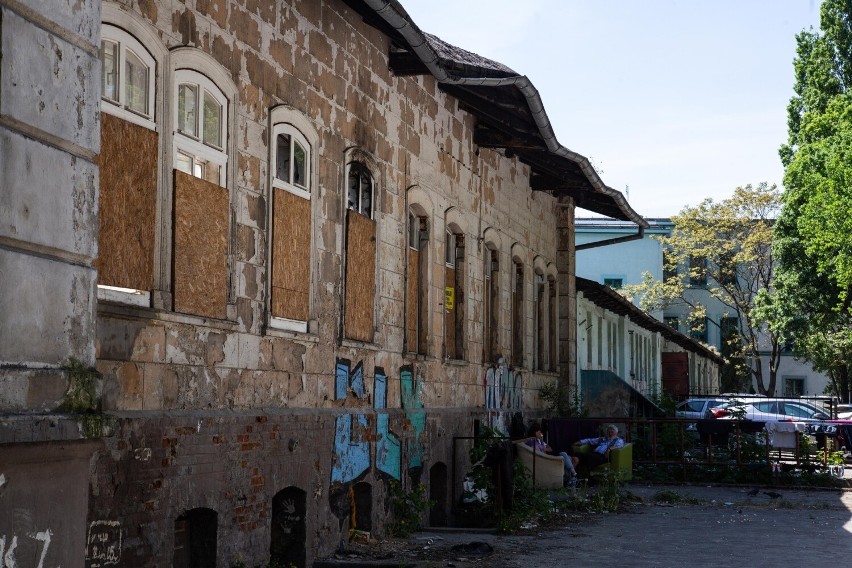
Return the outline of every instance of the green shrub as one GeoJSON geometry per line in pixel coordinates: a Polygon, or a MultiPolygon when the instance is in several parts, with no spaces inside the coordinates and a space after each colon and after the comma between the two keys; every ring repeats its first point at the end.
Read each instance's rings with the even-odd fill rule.
{"type": "Polygon", "coordinates": [[[388,485],[389,494],[391,501],[392,521],[389,526],[390,535],[401,537],[406,537],[422,528],[422,518],[435,503],[428,499],[426,486],[421,483],[406,491],[400,482],[392,479],[388,485]]]}

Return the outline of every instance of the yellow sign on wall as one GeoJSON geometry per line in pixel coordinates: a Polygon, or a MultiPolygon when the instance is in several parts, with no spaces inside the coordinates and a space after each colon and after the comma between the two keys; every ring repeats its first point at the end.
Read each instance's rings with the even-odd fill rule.
{"type": "Polygon", "coordinates": [[[445,304],[445,309],[450,310],[454,309],[454,287],[445,287],[445,299],[444,306],[445,304]]]}

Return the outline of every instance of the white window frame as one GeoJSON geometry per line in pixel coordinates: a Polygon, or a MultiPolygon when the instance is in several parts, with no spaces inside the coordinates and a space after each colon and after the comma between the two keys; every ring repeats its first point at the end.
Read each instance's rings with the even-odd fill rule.
{"type": "Polygon", "coordinates": [[[445,264],[447,268],[456,268],[456,244],[457,240],[456,233],[449,229],[447,229],[445,233],[445,264]]]}
{"type": "Polygon", "coordinates": [[[347,163],[345,175],[346,185],[346,207],[372,219],[375,219],[376,203],[375,178],[368,164],[360,160],[352,160],[347,163]],[[370,179],[370,197],[371,203],[370,214],[368,215],[363,211],[362,194],[361,188],[359,187],[357,207],[351,207],[348,202],[349,184],[349,179],[352,166],[356,164],[366,172],[370,179]]]}
{"type": "MultiPolygon", "coordinates": [[[[316,182],[314,174],[314,147],[300,128],[289,122],[281,121],[272,123],[271,130],[272,134],[269,145],[269,173],[270,187],[281,189],[309,201],[312,201],[312,189],[316,182]],[[289,180],[281,180],[276,176],[277,168],[277,138],[278,134],[286,134],[301,144],[306,153],[306,169],[305,176],[307,183],[307,188],[302,188],[294,184],[289,180]]],[[[308,333],[308,322],[275,316],[271,315],[271,308],[268,304],[268,326],[272,329],[302,333],[308,333]]],[[[273,197],[270,192],[269,222],[268,220],[270,244],[273,240],[273,197]]],[[[276,120],[274,114],[289,112],[286,108],[273,109],[272,120],[276,120]]],[[[272,245],[268,250],[270,268],[269,272],[271,280],[272,245]]],[[[294,146],[291,142],[290,157],[291,162],[290,175],[292,180],[292,159],[294,146]]],[[[313,278],[309,287],[313,290],[313,278]]],[[[313,235],[313,218],[311,228],[313,235]]]]}
{"type": "MultiPolygon", "coordinates": [[[[273,125],[270,147],[270,175],[272,187],[282,189],[308,200],[312,199],[312,170],[313,148],[304,135],[297,127],[290,123],[282,122],[273,125]],[[305,177],[308,184],[307,188],[302,188],[288,180],[281,180],[276,176],[277,168],[277,138],[279,134],[287,134],[294,140],[300,143],[306,153],[306,168],[305,177]]],[[[293,154],[295,146],[291,142],[290,153],[290,173],[291,179],[293,174],[293,154]]]]}
{"type": "Polygon", "coordinates": [[[175,167],[180,154],[189,155],[194,160],[199,159],[219,166],[219,185],[227,187],[228,171],[229,117],[229,101],[222,91],[214,82],[204,75],[194,70],[181,68],[175,71],[174,76],[172,113],[174,117],[173,136],[173,158],[175,167]],[[183,133],[178,130],[179,115],[178,110],[180,85],[191,84],[198,87],[198,106],[196,115],[198,139],[183,133]],[[203,142],[203,110],[204,92],[211,94],[216,101],[220,104],[222,112],[220,121],[222,148],[217,148],[203,142]]]}
{"type": "MultiPolygon", "coordinates": [[[[158,71],[156,59],[145,46],[131,34],[115,26],[104,23],[101,27],[101,41],[108,41],[116,43],[118,47],[117,78],[118,101],[110,99],[101,94],[101,111],[118,117],[152,130],[156,130],[156,79],[158,71]],[[127,108],[124,75],[127,49],[137,56],[148,69],[147,104],[146,113],[142,114],[127,108]]],[[[98,80],[102,88],[103,76],[103,70],[98,80]]]]}

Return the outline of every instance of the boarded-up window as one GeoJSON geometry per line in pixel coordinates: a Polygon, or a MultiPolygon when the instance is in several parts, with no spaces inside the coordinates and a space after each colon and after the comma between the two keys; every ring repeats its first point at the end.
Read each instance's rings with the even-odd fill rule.
{"type": "Polygon", "coordinates": [[[310,257],[311,201],[281,189],[275,189],[273,193],[273,222],[271,316],[306,322],[309,311],[310,257]]]}
{"type": "Polygon", "coordinates": [[[99,284],[141,290],[150,290],[153,286],[154,239],[157,201],[157,173],[158,133],[105,113],[101,113],[101,152],[97,161],[100,168],[100,198],[99,255],[95,262],[99,284]]]}
{"type": "Polygon", "coordinates": [[[512,348],[513,346],[512,358],[513,364],[518,367],[523,366],[524,312],[524,269],[523,265],[519,263],[515,263],[515,273],[513,294],[512,298],[513,302],[512,309],[512,348]]]}
{"type": "Polygon", "coordinates": [[[546,360],[548,355],[546,338],[547,328],[547,314],[545,300],[545,291],[544,278],[542,274],[535,273],[535,328],[536,338],[535,343],[536,365],[536,369],[541,370],[545,370],[547,364],[546,360]]]}
{"type": "Polygon", "coordinates": [[[418,277],[419,255],[419,251],[413,249],[409,249],[406,282],[406,349],[410,352],[417,352],[418,311],[419,283],[418,277]]]}
{"type": "Polygon", "coordinates": [[[363,341],[372,341],[374,325],[375,273],[376,261],[376,222],[366,216],[349,209],[347,214],[345,300],[344,333],[347,338],[363,341]]]}
{"type": "Polygon", "coordinates": [[[426,355],[428,342],[427,333],[428,309],[428,289],[425,276],[428,270],[428,254],[425,248],[428,238],[427,219],[410,213],[409,218],[408,240],[409,248],[408,262],[406,274],[406,321],[405,326],[406,332],[405,343],[407,351],[426,355]]]}
{"type": "Polygon", "coordinates": [[[499,286],[499,264],[497,251],[488,249],[486,254],[485,269],[486,295],[484,299],[485,308],[484,321],[484,345],[486,362],[493,362],[499,352],[498,334],[499,286]]]}
{"type": "Polygon", "coordinates": [[[548,278],[549,308],[548,332],[549,346],[549,370],[556,371],[558,362],[558,335],[557,330],[558,312],[556,288],[556,280],[552,276],[548,278]]]}
{"type": "Polygon", "coordinates": [[[226,318],[228,293],[228,246],[227,241],[229,217],[228,189],[175,169],[174,224],[174,311],[222,319],[226,318]]]}
{"type": "Polygon", "coordinates": [[[464,328],[465,318],[464,239],[464,235],[447,232],[445,261],[446,266],[445,279],[445,344],[446,356],[451,359],[464,359],[464,348],[465,332],[464,328]]]}

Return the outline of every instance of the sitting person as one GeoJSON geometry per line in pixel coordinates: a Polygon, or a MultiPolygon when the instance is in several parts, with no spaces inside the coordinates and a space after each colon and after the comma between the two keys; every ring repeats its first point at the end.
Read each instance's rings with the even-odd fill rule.
{"type": "Polygon", "coordinates": [[[555,452],[547,443],[543,441],[543,433],[539,424],[532,423],[528,432],[529,437],[524,441],[526,445],[534,448],[534,450],[547,454],[561,456],[564,462],[563,485],[568,486],[575,486],[577,478],[575,468],[570,456],[565,452],[555,452]]]}
{"type": "Polygon", "coordinates": [[[606,429],[606,436],[586,438],[574,443],[574,446],[590,445],[593,446],[592,451],[587,453],[577,453],[575,450],[575,455],[571,457],[572,465],[575,471],[580,468],[590,471],[598,466],[609,462],[610,450],[624,447],[625,442],[622,438],[618,437],[618,427],[613,424],[609,424],[606,429]]]}

